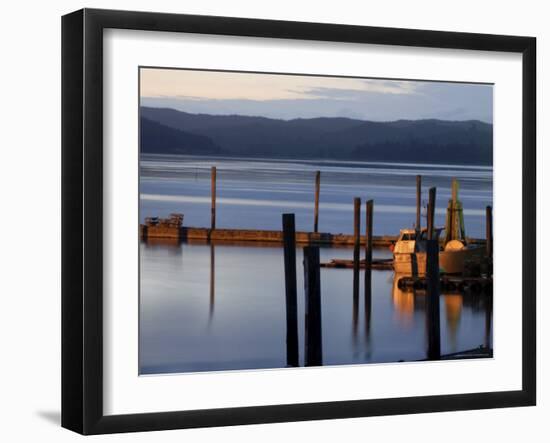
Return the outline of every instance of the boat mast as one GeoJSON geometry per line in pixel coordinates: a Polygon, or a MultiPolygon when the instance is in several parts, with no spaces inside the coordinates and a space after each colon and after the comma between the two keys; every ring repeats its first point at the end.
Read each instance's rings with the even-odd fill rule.
{"type": "Polygon", "coordinates": [[[445,228],[445,244],[452,240],[458,240],[466,244],[466,239],[462,203],[458,200],[459,188],[459,182],[455,177],[452,182],[452,196],[448,203],[445,228]]]}

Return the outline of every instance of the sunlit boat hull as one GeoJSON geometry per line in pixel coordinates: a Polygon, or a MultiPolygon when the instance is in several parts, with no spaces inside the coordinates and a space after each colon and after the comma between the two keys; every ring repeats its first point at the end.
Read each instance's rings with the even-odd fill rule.
{"type": "MultiPolygon", "coordinates": [[[[463,273],[467,263],[476,262],[480,262],[483,256],[484,251],[484,247],[468,247],[460,250],[440,251],[439,256],[439,265],[440,271],[450,274],[459,274],[463,273]]],[[[418,276],[424,276],[426,272],[426,252],[418,252],[414,253],[394,253],[394,271],[399,274],[418,276]]]]}

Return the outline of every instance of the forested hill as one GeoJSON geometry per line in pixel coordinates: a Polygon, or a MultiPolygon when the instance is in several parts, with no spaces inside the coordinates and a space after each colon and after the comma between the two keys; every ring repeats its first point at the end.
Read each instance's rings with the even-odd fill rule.
{"type": "Polygon", "coordinates": [[[177,111],[172,109],[141,107],[141,151],[147,153],[168,153],[285,158],[386,161],[393,162],[425,162],[492,165],[493,125],[476,120],[464,121],[449,121],[432,119],[420,120],[401,120],[390,122],[376,122],[345,118],[321,118],[282,120],[251,116],[193,114],[177,111]]]}

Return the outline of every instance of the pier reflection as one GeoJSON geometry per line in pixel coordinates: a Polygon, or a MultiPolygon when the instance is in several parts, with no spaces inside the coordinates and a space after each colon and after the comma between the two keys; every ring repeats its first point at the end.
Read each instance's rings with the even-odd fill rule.
{"type": "MultiPolygon", "coordinates": [[[[282,247],[274,243],[259,248],[252,244],[233,245],[225,243],[151,241],[141,245],[140,324],[142,373],[253,368],[276,368],[304,365],[304,275],[301,248],[297,250],[298,330],[300,353],[299,364],[288,364],[287,355],[283,253],[282,247]]],[[[324,365],[357,364],[380,362],[417,361],[425,358],[425,291],[400,291],[391,270],[372,270],[372,285],[367,284],[363,268],[359,271],[358,286],[353,285],[354,276],[351,269],[327,269],[321,268],[322,340],[324,365]]],[[[445,292],[441,296],[441,334],[442,352],[446,354],[474,349],[482,345],[492,347],[492,299],[482,292],[465,294],[445,292]]],[[[351,249],[321,248],[322,261],[334,258],[349,258],[351,249]]],[[[376,253],[383,257],[384,250],[376,253]]]]}
{"type": "Polygon", "coordinates": [[[182,252],[180,239],[175,238],[151,238],[146,241],[141,241],[140,245],[144,248],[157,249],[161,249],[165,252],[175,255],[181,255],[182,252]]]}
{"type": "Polygon", "coordinates": [[[371,324],[372,302],[372,280],[370,275],[371,273],[370,271],[366,271],[367,275],[365,279],[364,309],[365,325],[365,342],[367,358],[371,358],[371,324]]]}
{"type": "Polygon", "coordinates": [[[360,289],[360,275],[361,271],[355,269],[354,272],[352,287],[352,341],[355,355],[358,356],[361,351],[364,351],[365,358],[368,360],[371,354],[371,336],[372,314],[372,280],[369,276],[365,275],[364,282],[363,312],[364,326],[363,334],[364,338],[363,347],[359,338],[361,302],[360,289]]]}
{"type": "MultiPolygon", "coordinates": [[[[487,348],[492,348],[492,294],[483,292],[475,292],[466,291],[462,292],[445,292],[440,295],[442,304],[441,314],[443,318],[442,324],[446,327],[447,344],[451,353],[460,351],[458,336],[462,333],[461,328],[463,328],[462,321],[466,311],[471,315],[483,315],[485,322],[484,337],[482,345],[487,348]]],[[[401,275],[395,274],[393,279],[392,294],[392,304],[398,321],[401,327],[412,330],[416,328],[417,316],[424,316],[426,299],[425,300],[426,290],[401,290],[398,286],[398,282],[401,275]]]]}
{"type": "Polygon", "coordinates": [[[449,334],[452,351],[457,351],[457,334],[461,318],[463,303],[463,294],[442,294],[446,320],[448,334],[449,334]]]}

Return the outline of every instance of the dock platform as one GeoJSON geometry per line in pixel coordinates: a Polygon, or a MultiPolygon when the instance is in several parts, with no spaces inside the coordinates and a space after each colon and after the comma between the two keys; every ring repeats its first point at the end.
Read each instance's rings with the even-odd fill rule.
{"type": "MultiPolygon", "coordinates": [[[[149,226],[142,224],[140,226],[140,238],[144,240],[150,239],[173,239],[183,241],[192,240],[238,242],[264,242],[283,243],[283,232],[275,230],[233,229],[228,229],[218,228],[214,229],[198,227],[185,227],[149,226]]],[[[354,235],[341,233],[335,234],[329,233],[296,231],[296,243],[304,245],[332,245],[353,246],[355,241],[354,235]]],[[[388,247],[394,244],[397,240],[398,236],[373,236],[372,247],[388,247]]],[[[363,234],[360,238],[360,245],[365,246],[367,237],[363,234]]],[[[470,243],[484,244],[485,240],[470,239],[470,243]]]]}
{"type": "MultiPolygon", "coordinates": [[[[323,268],[353,269],[354,263],[352,259],[333,259],[329,262],[319,264],[323,268]]],[[[378,270],[393,270],[393,259],[389,258],[387,259],[373,259],[371,265],[371,269],[378,270]]],[[[365,259],[359,260],[359,268],[364,269],[366,265],[365,259]]]]}

